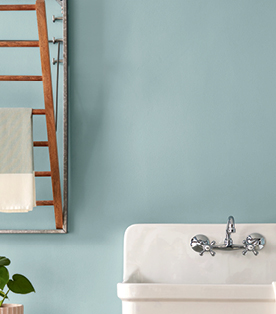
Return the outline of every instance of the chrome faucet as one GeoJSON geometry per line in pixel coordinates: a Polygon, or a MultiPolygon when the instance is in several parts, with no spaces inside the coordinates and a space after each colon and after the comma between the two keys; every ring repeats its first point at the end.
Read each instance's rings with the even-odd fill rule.
{"type": "Polygon", "coordinates": [[[228,219],[226,230],[226,237],[224,241],[225,246],[228,247],[232,246],[233,245],[233,241],[231,237],[231,233],[235,233],[236,231],[235,225],[235,221],[233,216],[229,216],[228,219]]]}
{"type": "Polygon", "coordinates": [[[191,239],[190,245],[195,252],[199,253],[201,257],[205,252],[209,252],[214,257],[216,253],[215,250],[229,251],[238,250],[243,250],[242,254],[245,255],[249,252],[251,252],[256,256],[258,255],[259,251],[264,248],[266,242],[264,237],[258,233],[252,233],[244,240],[242,245],[233,244],[233,239],[231,238],[231,234],[236,232],[234,216],[229,216],[228,218],[226,230],[226,236],[223,244],[218,244],[214,241],[210,241],[209,238],[202,234],[198,234],[191,239]]]}

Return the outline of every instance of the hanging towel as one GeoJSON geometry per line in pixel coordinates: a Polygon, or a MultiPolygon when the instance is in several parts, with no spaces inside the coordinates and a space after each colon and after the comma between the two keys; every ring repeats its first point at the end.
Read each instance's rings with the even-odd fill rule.
{"type": "Polygon", "coordinates": [[[35,192],[35,182],[33,160],[32,112],[32,108],[0,108],[0,212],[14,213],[31,211],[36,205],[35,192]]]}

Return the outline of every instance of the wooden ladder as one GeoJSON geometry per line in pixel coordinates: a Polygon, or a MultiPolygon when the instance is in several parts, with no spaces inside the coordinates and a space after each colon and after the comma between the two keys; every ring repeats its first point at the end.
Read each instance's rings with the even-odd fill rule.
{"type": "Polygon", "coordinates": [[[54,206],[56,229],[63,229],[63,218],[61,192],[58,157],[55,123],[51,74],[49,49],[47,25],[45,4],[45,0],[37,0],[35,5],[0,5],[0,11],[36,11],[38,28],[39,40],[35,41],[14,41],[10,40],[6,41],[0,41],[0,47],[39,47],[41,60],[42,76],[22,76],[0,75],[0,81],[42,81],[43,83],[45,109],[33,109],[33,115],[46,115],[46,120],[48,141],[34,142],[34,147],[48,147],[49,151],[50,167],[51,171],[35,172],[35,177],[51,177],[52,180],[53,201],[37,201],[36,206],[54,206]]]}

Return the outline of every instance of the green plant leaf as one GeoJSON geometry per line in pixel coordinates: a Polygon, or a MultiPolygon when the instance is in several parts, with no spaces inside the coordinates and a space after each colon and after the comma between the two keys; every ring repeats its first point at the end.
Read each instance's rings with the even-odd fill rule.
{"type": "Polygon", "coordinates": [[[1,256],[0,257],[0,266],[7,266],[11,263],[9,259],[5,257],[1,256]]]}
{"type": "Polygon", "coordinates": [[[6,267],[4,266],[0,266],[0,288],[2,291],[9,280],[9,273],[6,267]]]}
{"type": "Polygon", "coordinates": [[[5,297],[5,293],[4,292],[0,290],[0,296],[5,297]]]}
{"type": "Polygon", "coordinates": [[[27,294],[33,292],[35,292],[35,290],[31,283],[27,278],[22,275],[18,274],[14,274],[11,281],[10,279],[7,284],[9,289],[13,292],[19,294],[27,294]]]}

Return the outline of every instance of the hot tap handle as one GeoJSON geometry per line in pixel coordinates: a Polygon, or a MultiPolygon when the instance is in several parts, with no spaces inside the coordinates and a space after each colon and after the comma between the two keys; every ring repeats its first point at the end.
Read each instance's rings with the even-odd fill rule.
{"type": "Polygon", "coordinates": [[[210,256],[215,256],[215,251],[214,253],[213,246],[215,245],[215,241],[212,241],[211,244],[209,240],[206,236],[202,235],[196,235],[191,239],[191,243],[190,244],[193,250],[199,253],[200,257],[201,255],[202,257],[205,252],[208,252],[212,255],[210,256]]]}

